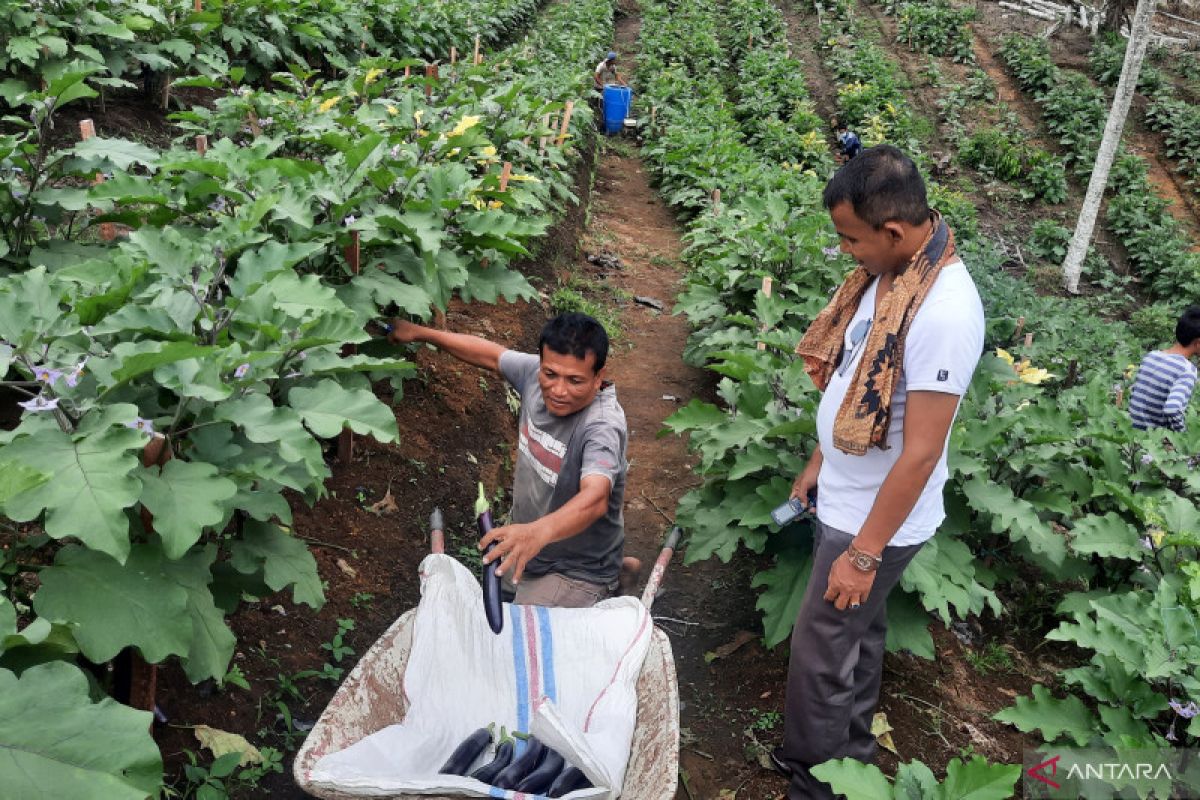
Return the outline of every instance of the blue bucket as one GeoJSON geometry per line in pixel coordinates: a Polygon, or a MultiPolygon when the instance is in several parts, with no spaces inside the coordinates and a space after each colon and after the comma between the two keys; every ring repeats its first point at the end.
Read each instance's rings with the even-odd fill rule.
{"type": "Polygon", "coordinates": [[[629,87],[613,84],[609,84],[605,86],[603,95],[605,132],[609,134],[617,133],[622,129],[630,107],[632,93],[629,87]]]}

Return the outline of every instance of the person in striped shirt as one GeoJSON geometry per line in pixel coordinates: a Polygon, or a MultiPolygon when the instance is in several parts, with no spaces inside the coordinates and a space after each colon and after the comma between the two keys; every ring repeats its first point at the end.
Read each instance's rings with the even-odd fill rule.
{"type": "Polygon", "coordinates": [[[1175,431],[1186,430],[1185,414],[1197,379],[1197,369],[1190,359],[1200,355],[1200,306],[1194,306],[1187,309],[1176,323],[1176,344],[1169,348],[1148,353],[1142,360],[1130,395],[1129,410],[1134,427],[1140,429],[1165,428],[1175,431]]]}

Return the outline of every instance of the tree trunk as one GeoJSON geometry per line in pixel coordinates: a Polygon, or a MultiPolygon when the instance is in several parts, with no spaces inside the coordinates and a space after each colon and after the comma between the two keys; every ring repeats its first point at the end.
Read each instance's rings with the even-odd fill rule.
{"type": "Polygon", "coordinates": [[[1130,10],[1134,6],[1135,0],[1109,0],[1104,9],[1104,18],[1103,29],[1120,35],[1121,29],[1128,19],[1130,10]]]}
{"type": "Polygon", "coordinates": [[[1156,0],[1139,0],[1126,50],[1122,71],[1089,182],[1085,198],[1063,267],[1065,287],[1072,293],[1077,293],[1083,262],[1092,236],[1111,166],[1120,144],[1121,134],[1136,88],[1138,76],[1151,36],[1151,26],[1156,0]]]}

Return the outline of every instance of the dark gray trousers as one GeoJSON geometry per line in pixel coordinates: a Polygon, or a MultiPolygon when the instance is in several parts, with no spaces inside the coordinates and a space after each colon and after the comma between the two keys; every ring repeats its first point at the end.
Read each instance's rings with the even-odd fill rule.
{"type": "Polygon", "coordinates": [[[815,528],[813,570],[792,635],[785,710],[785,735],[781,759],[794,770],[788,800],[833,799],[830,787],[812,777],[807,769],[831,759],[851,757],[870,764],[875,757],[876,741],[869,731],[879,695],[887,627],[886,599],[904,570],[923,545],[887,547],[869,595],[859,609],[839,611],[824,596],[832,563],[844,552],[854,536],[817,522],[815,528]]]}

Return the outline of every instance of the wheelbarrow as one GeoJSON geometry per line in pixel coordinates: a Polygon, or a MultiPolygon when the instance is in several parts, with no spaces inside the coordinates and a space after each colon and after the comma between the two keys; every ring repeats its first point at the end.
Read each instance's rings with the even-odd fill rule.
{"type": "MultiPolygon", "coordinates": [[[[303,744],[294,761],[293,774],[296,783],[308,793],[326,800],[357,800],[360,796],[314,786],[308,778],[317,762],[327,754],[337,752],[394,723],[403,722],[407,709],[403,678],[411,650],[416,608],[402,614],[364,655],[339,688],[303,744]]],[[[679,736],[678,686],[670,641],[662,630],[655,626],[636,685],[637,715],[621,797],[627,800],[672,800],[677,792],[679,736]]],[[[640,601],[648,608],[652,606],[682,533],[678,527],[672,529],[651,571],[640,601]]],[[[439,510],[431,516],[431,553],[444,553],[443,523],[439,510]]],[[[465,795],[390,794],[372,796],[391,800],[453,800],[465,795]]]]}

